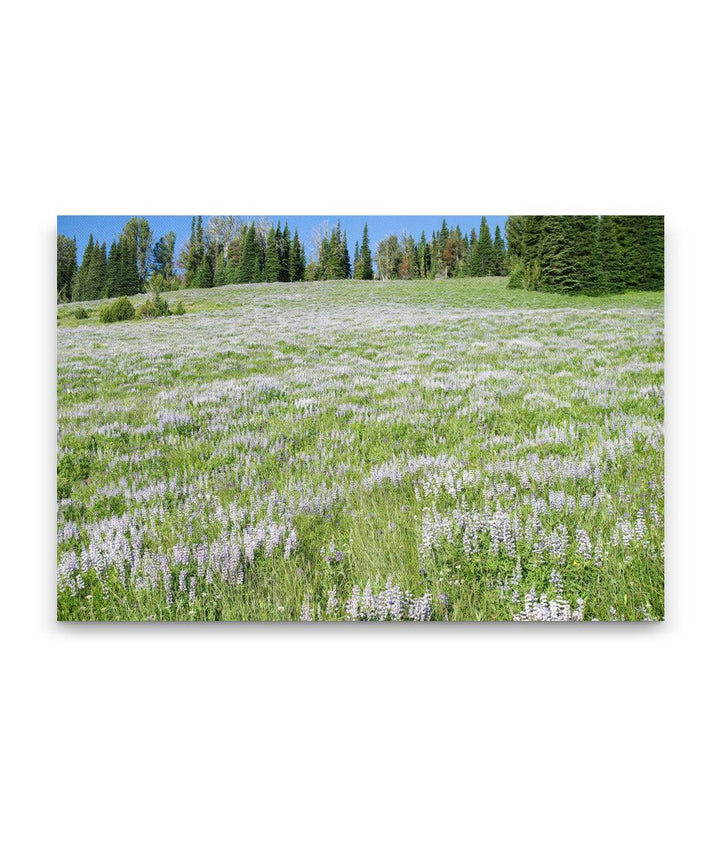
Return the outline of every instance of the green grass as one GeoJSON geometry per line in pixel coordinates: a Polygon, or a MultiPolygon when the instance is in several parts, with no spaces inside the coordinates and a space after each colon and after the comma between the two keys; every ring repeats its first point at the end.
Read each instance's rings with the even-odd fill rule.
{"type": "Polygon", "coordinates": [[[99,302],[85,304],[89,319],[74,319],[75,304],[58,307],[58,557],[63,569],[58,597],[58,618],[76,620],[296,620],[301,616],[342,618],[355,585],[376,595],[389,579],[416,600],[427,594],[433,619],[510,620],[532,588],[558,601],[558,572],[572,607],[582,597],[585,619],[663,617],[663,294],[631,293],[602,298],[577,298],[509,290],[502,279],[432,282],[312,283],[234,286],[169,294],[170,305],[182,298],[186,316],[99,325],[99,302]],[[244,575],[243,583],[223,581],[219,567],[208,582],[193,556],[187,565],[174,559],[173,547],[238,544],[242,554],[253,537],[261,540],[253,559],[233,563],[244,575]],[[284,527],[273,548],[262,537],[272,526],[284,527]],[[341,607],[328,615],[325,606],[334,588],[341,607]],[[590,539],[592,556],[585,555],[582,532],[590,539]],[[289,533],[298,543],[284,556],[289,533]]]}

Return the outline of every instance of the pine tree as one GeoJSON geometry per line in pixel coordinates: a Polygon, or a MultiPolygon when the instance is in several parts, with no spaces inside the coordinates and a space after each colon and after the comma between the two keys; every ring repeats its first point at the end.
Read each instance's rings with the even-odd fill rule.
{"type": "Polygon", "coordinates": [[[280,281],[280,259],[276,239],[276,231],[274,227],[271,227],[267,237],[267,243],[265,257],[265,275],[266,281],[272,283],[280,281]]]}
{"type": "Polygon", "coordinates": [[[598,247],[600,262],[600,291],[604,293],[611,293],[623,291],[624,286],[624,273],[621,252],[616,233],[616,228],[611,217],[605,216],[600,219],[598,230],[598,247]]]}
{"type": "Polygon", "coordinates": [[[503,276],[507,274],[506,261],[506,251],[504,242],[499,225],[496,225],[493,248],[494,254],[494,274],[498,276],[503,276]]]}
{"type": "Polygon", "coordinates": [[[226,263],[223,253],[221,251],[218,256],[213,275],[213,285],[218,286],[228,284],[226,278],[228,269],[226,263]]]}
{"type": "Polygon", "coordinates": [[[286,220],[284,228],[281,233],[278,222],[278,229],[276,233],[276,241],[278,245],[279,269],[279,282],[290,282],[290,262],[291,242],[290,233],[287,221],[286,220]]]}
{"type": "Polygon", "coordinates": [[[108,256],[107,271],[107,293],[108,297],[115,297],[120,295],[121,270],[120,265],[120,249],[117,241],[112,242],[108,256]]]}
{"type": "Polygon", "coordinates": [[[141,285],[138,273],[137,260],[137,250],[135,242],[125,234],[121,234],[119,241],[119,269],[120,273],[118,295],[132,295],[137,293],[140,289],[141,285]]]}
{"type": "Polygon", "coordinates": [[[290,261],[289,272],[291,281],[300,281],[304,280],[305,274],[305,255],[303,247],[299,239],[298,232],[296,228],[293,238],[290,256],[290,261]]]}
{"type": "Polygon", "coordinates": [[[573,294],[581,293],[598,294],[602,284],[600,278],[598,240],[598,218],[594,216],[548,216],[543,225],[543,235],[537,255],[540,269],[539,286],[541,290],[573,294]]]}
{"type": "Polygon", "coordinates": [[[92,234],[90,234],[87,246],[83,254],[83,257],[75,279],[75,285],[72,297],[73,301],[82,301],[90,299],[89,292],[89,282],[90,270],[95,250],[95,242],[92,234]]]}
{"type": "Polygon", "coordinates": [[[238,281],[242,283],[256,282],[259,278],[261,263],[260,248],[254,223],[252,223],[245,234],[245,238],[243,242],[242,253],[238,273],[238,281]]]}
{"type": "Polygon", "coordinates": [[[75,237],[71,239],[58,233],[57,238],[57,302],[64,302],[70,300],[72,295],[72,284],[77,271],[77,249],[75,237]]]}
{"type": "Polygon", "coordinates": [[[540,246],[548,217],[532,215],[522,217],[522,230],[521,253],[522,259],[526,266],[531,264],[539,257],[540,251],[540,246]]]}
{"type": "Polygon", "coordinates": [[[507,249],[507,255],[510,262],[516,262],[520,260],[522,256],[522,237],[523,223],[526,218],[521,216],[509,216],[506,221],[505,226],[505,234],[507,249]]]}
{"type": "Polygon", "coordinates": [[[213,286],[213,273],[208,256],[204,253],[200,262],[200,264],[195,274],[194,285],[197,288],[207,288],[213,286]]]}
{"type": "Polygon", "coordinates": [[[642,216],[642,224],[644,245],[642,279],[641,286],[648,290],[662,290],[664,286],[664,216],[642,216]]]}
{"type": "Polygon", "coordinates": [[[418,247],[419,271],[420,278],[426,278],[430,275],[431,261],[431,255],[430,248],[427,242],[424,230],[423,229],[418,247]]]}
{"type": "Polygon", "coordinates": [[[491,235],[486,218],[482,217],[478,238],[473,248],[468,270],[471,276],[486,276],[494,274],[495,270],[495,252],[491,235]]]}
{"type": "MultiPolygon", "coordinates": [[[[342,239],[339,246],[340,254],[340,268],[342,272],[342,279],[349,279],[351,274],[350,258],[347,243],[347,235],[345,230],[343,230],[342,239]]],[[[338,221],[338,230],[340,225],[338,221]]]]}
{"type": "Polygon", "coordinates": [[[372,256],[370,245],[368,227],[367,223],[364,223],[362,240],[360,248],[359,265],[359,272],[356,268],[355,275],[355,279],[368,280],[372,280],[374,275],[373,271],[372,256]]]}

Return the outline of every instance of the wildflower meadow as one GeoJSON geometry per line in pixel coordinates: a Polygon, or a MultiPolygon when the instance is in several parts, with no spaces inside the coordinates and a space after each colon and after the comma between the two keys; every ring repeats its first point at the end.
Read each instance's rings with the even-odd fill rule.
{"type": "Polygon", "coordinates": [[[233,285],[182,291],[182,314],[173,310],[178,298],[166,293],[169,315],[102,324],[102,300],[58,306],[57,615],[60,620],[229,621],[437,621],[653,620],[663,618],[663,293],[641,292],[588,297],[508,289],[506,277],[437,281],[360,281],[233,285]]]}

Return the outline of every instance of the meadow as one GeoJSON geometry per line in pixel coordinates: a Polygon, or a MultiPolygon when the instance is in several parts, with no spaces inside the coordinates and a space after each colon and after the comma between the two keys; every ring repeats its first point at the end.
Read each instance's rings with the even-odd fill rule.
{"type": "Polygon", "coordinates": [[[354,282],[239,285],[165,294],[171,306],[181,298],[186,315],[100,324],[100,301],[84,303],[90,317],[76,319],[77,303],[58,306],[57,616],[62,620],[659,620],[663,618],[663,295],[654,291],[599,297],[571,297],[508,289],[504,278],[433,282],[354,282]]]}

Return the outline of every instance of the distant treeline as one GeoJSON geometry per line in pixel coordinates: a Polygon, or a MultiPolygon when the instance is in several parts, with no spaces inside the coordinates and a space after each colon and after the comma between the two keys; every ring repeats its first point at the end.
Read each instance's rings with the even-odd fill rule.
{"type": "Polygon", "coordinates": [[[503,236],[498,226],[492,235],[485,218],[468,234],[446,222],[427,239],[424,231],[418,241],[408,234],[386,236],[372,253],[366,223],[361,242],[356,242],[351,263],[346,234],[339,221],[335,227],[321,226],[313,237],[313,259],[307,263],[305,249],[296,229],[292,237],[288,225],[265,220],[243,221],[230,216],[212,217],[205,226],[201,216],[192,219],[191,236],[175,258],[176,236],[172,231],[155,240],[147,219],[131,218],[109,249],[91,235],[78,268],[76,239],[57,235],[57,294],[58,302],[137,294],[151,284],[154,291],[181,288],[202,288],[235,283],[358,279],[427,279],[510,275],[509,287],[569,293],[603,294],[631,289],[663,289],[664,226],[662,216],[509,216],[503,236]]]}
{"type": "Polygon", "coordinates": [[[508,218],[505,229],[510,267],[509,287],[565,293],[604,294],[628,290],[660,290],[664,288],[664,218],[660,216],[519,216],[508,218]]]}
{"type": "Polygon", "coordinates": [[[320,226],[313,237],[313,259],[307,263],[306,251],[296,229],[292,237],[288,225],[262,220],[248,222],[227,216],[211,218],[205,226],[201,216],[192,219],[191,236],[175,258],[176,236],[172,231],[155,240],[147,219],[131,218],[109,248],[91,235],[78,267],[76,239],[57,235],[57,301],[78,301],[137,294],[150,283],[163,289],[202,288],[235,283],[331,280],[411,279],[445,277],[503,275],[508,272],[505,245],[499,226],[493,238],[484,217],[478,229],[464,234],[459,226],[451,229],[444,220],[440,229],[427,239],[424,231],[417,242],[409,235],[390,235],[379,242],[373,255],[366,223],[361,242],[356,242],[351,262],[346,234],[339,221],[335,227],[320,226]]]}

